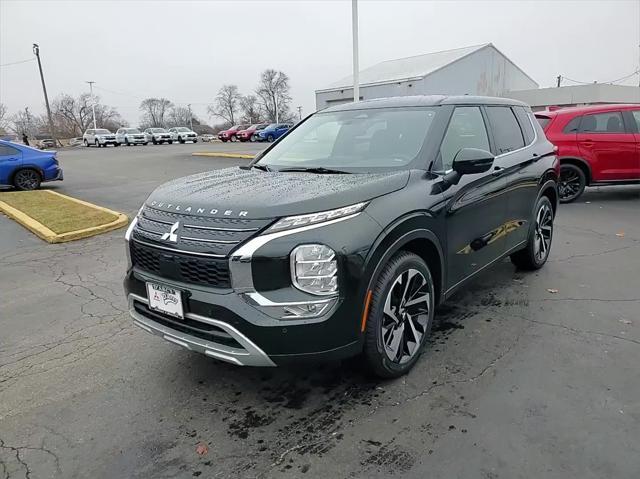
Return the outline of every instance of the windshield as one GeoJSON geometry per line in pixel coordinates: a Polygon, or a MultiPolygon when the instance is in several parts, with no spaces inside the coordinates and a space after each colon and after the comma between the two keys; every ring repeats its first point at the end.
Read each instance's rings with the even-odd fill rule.
{"type": "Polygon", "coordinates": [[[149,130],[153,133],[165,133],[166,131],[165,129],[161,128],[153,128],[149,130]]]}
{"type": "Polygon", "coordinates": [[[191,131],[188,128],[184,127],[180,127],[176,128],[176,131],[181,132],[186,132],[191,131]]]}
{"type": "Polygon", "coordinates": [[[137,134],[135,133],[140,133],[140,130],[135,128],[130,128],[125,130],[126,133],[137,134]]]}
{"type": "Polygon", "coordinates": [[[550,121],[550,118],[548,117],[535,115],[538,122],[543,129],[543,131],[550,121]]]}
{"type": "Polygon", "coordinates": [[[95,134],[110,134],[112,133],[108,130],[104,129],[96,129],[95,132],[95,134]]]}
{"type": "Polygon", "coordinates": [[[267,126],[267,124],[258,124],[260,125],[256,125],[256,130],[261,130],[266,128],[267,126]]]}
{"type": "Polygon", "coordinates": [[[311,117],[286,136],[259,160],[259,164],[275,169],[295,167],[304,168],[315,168],[319,167],[358,171],[385,168],[395,168],[407,165],[417,157],[437,112],[436,108],[395,108],[373,109],[320,113],[311,117]]]}

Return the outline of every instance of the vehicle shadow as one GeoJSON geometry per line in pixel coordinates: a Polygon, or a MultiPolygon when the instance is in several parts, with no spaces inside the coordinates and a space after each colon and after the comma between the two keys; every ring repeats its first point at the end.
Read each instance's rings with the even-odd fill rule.
{"type": "Polygon", "coordinates": [[[637,202],[640,198],[640,185],[628,185],[624,186],[589,187],[585,189],[584,193],[575,203],[582,203],[594,201],[622,201],[620,202],[632,201],[637,202]]]}

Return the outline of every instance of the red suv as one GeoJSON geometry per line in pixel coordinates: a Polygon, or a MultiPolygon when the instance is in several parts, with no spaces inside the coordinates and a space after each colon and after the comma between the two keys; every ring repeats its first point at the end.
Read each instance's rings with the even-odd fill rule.
{"type": "Polygon", "coordinates": [[[254,136],[256,132],[266,128],[269,124],[255,124],[250,126],[243,130],[237,132],[237,138],[242,142],[251,141],[255,141],[254,136]]]}
{"type": "Polygon", "coordinates": [[[558,187],[560,202],[567,203],[575,200],[583,193],[585,186],[615,185],[640,183],[640,104],[614,105],[597,105],[536,112],[535,116],[543,128],[548,139],[558,147],[558,157],[561,163],[560,183],[558,187]]]}
{"type": "Polygon", "coordinates": [[[220,131],[218,134],[218,138],[223,142],[232,141],[237,141],[237,133],[242,130],[246,129],[250,125],[237,125],[233,126],[227,130],[220,131]]]}

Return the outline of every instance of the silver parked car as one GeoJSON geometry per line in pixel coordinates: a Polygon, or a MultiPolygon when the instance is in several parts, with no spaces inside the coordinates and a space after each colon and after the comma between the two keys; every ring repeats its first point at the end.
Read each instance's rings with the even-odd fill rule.
{"type": "Polygon", "coordinates": [[[185,127],[175,127],[168,130],[170,131],[173,141],[177,141],[180,143],[184,143],[187,141],[192,141],[193,143],[197,143],[197,134],[189,128],[185,127]]]}
{"type": "Polygon", "coordinates": [[[151,142],[154,144],[161,144],[166,142],[172,145],[173,141],[171,137],[171,133],[167,130],[163,128],[147,128],[144,132],[147,142],[151,142]]]}
{"type": "Polygon", "coordinates": [[[83,142],[86,147],[91,146],[101,147],[105,147],[110,144],[117,147],[119,144],[116,140],[116,136],[107,129],[87,129],[83,136],[83,142]]]}
{"type": "Polygon", "coordinates": [[[116,133],[116,141],[120,144],[124,144],[128,146],[136,144],[141,144],[145,145],[148,143],[145,135],[139,129],[135,128],[119,128],[116,133]]]}

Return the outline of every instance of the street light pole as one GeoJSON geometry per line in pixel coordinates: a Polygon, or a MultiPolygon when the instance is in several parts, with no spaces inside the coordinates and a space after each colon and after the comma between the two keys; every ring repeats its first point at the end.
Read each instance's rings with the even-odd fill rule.
{"type": "Polygon", "coordinates": [[[43,73],[39,52],[39,44],[34,43],[32,48],[35,55],[37,59],[43,90],[48,119],[51,138],[52,138],[56,144],[57,140],[55,134],[51,112],[43,73]]]}
{"type": "Polygon", "coordinates": [[[189,116],[191,117],[189,118],[190,124],[190,128],[193,132],[192,112],[191,109],[191,104],[188,104],[189,116]]]}
{"type": "Polygon", "coordinates": [[[353,46],[353,101],[358,102],[360,98],[359,89],[359,57],[358,34],[358,11],[357,0],[352,0],[352,24],[353,46]]]}
{"type": "Polygon", "coordinates": [[[279,119],[278,104],[277,94],[278,93],[274,94],[274,99],[275,117],[275,122],[278,123],[279,123],[279,119]]]}
{"type": "Polygon", "coordinates": [[[301,120],[302,114],[302,106],[298,106],[297,108],[299,115],[299,120],[301,120]]]}
{"type": "Polygon", "coordinates": [[[97,128],[96,124],[95,105],[95,99],[93,95],[93,91],[92,87],[95,82],[96,81],[86,81],[90,86],[90,92],[92,103],[93,124],[93,128],[95,129],[97,128]]]}

